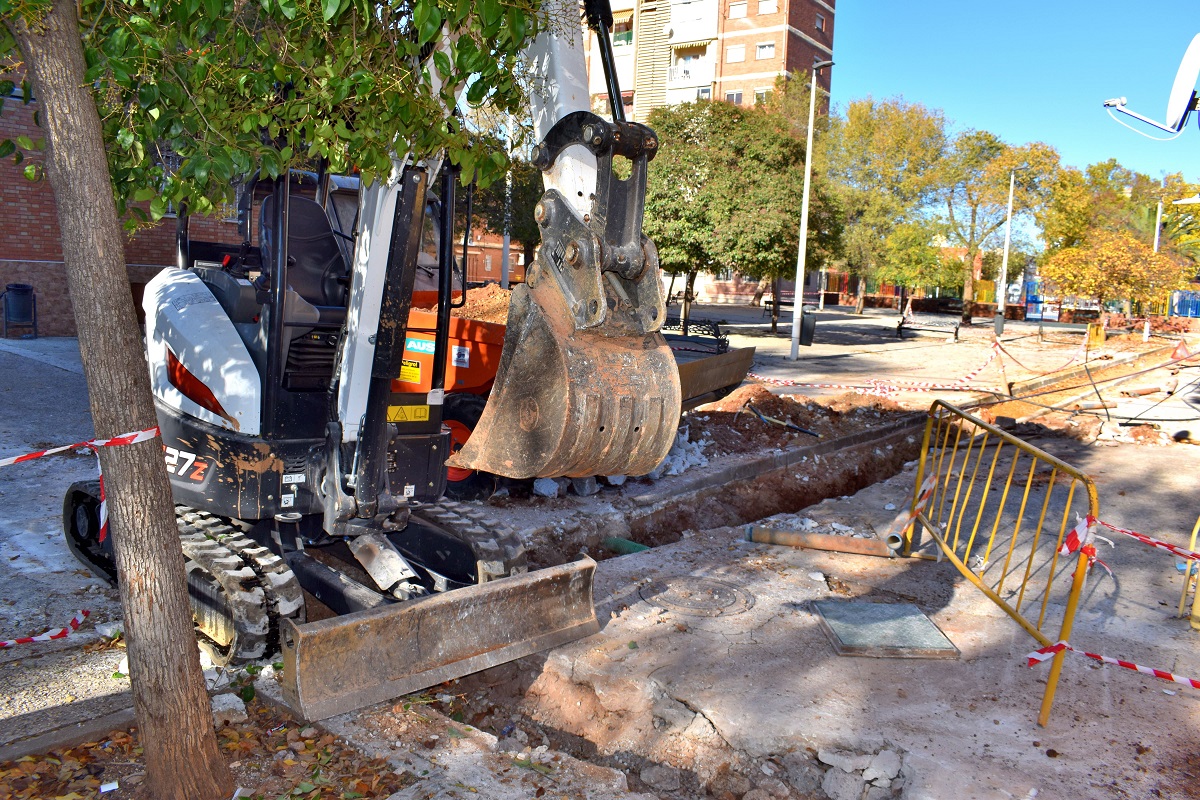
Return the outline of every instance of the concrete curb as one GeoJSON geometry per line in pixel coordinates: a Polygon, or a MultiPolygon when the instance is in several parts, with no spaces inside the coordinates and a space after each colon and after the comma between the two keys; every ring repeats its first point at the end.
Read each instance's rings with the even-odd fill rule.
{"type": "MultiPolygon", "coordinates": [[[[1086,376],[1087,373],[1083,366],[1026,381],[1014,382],[1011,386],[1010,393],[1017,396],[1019,391],[1034,391],[1058,383],[1082,376],[1086,376]]],[[[1152,357],[1173,352],[1177,345],[1172,344],[1146,351],[1134,353],[1104,362],[1102,367],[1097,365],[1096,369],[1104,369],[1129,363],[1145,357],[1152,357]]]]}
{"type": "Polygon", "coordinates": [[[30,755],[42,754],[51,750],[72,747],[84,742],[104,737],[111,731],[125,729],[136,723],[131,695],[128,707],[116,711],[106,712],[94,717],[25,739],[15,741],[0,747],[0,762],[11,761],[30,755]]]}

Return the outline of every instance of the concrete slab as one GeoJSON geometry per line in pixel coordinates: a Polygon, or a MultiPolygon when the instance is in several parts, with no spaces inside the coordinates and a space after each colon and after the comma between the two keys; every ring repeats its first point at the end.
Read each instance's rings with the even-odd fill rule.
{"type": "MultiPolygon", "coordinates": [[[[587,742],[599,756],[637,758],[681,771],[685,785],[709,787],[728,769],[753,779],[770,771],[789,780],[796,793],[841,790],[847,780],[864,790],[861,765],[846,778],[828,778],[837,767],[814,752],[845,751],[852,765],[891,749],[901,757],[903,770],[882,796],[910,798],[1147,797],[1183,782],[1200,718],[1200,694],[1079,658],[1067,659],[1050,725],[1041,729],[1035,722],[1047,671],[1025,667],[1034,642],[946,563],[837,554],[745,543],[736,527],[689,534],[671,545],[601,563],[595,580],[602,632],[507,670],[478,677],[478,691],[492,702],[510,692],[518,709],[546,730],[587,742]],[[911,604],[926,614],[962,653],[958,661],[838,657],[830,646],[812,606],[846,598],[870,603],[911,604]],[[685,603],[658,603],[663,586],[686,586],[685,603]],[[736,613],[695,614],[694,605],[736,609],[736,613]]],[[[1200,676],[1200,660],[1187,622],[1170,618],[1179,585],[1172,560],[1126,541],[1106,556],[1118,579],[1092,577],[1073,637],[1093,650],[1200,676]]],[[[1151,498],[1134,498],[1128,460],[1133,454],[1056,440],[1059,455],[1094,468],[1111,519],[1131,519],[1151,498]]],[[[877,520],[890,519],[912,491],[912,472],[871,487],[857,497],[823,503],[877,520]]],[[[1138,448],[1139,473],[1189,472],[1200,456],[1188,449],[1138,448]]],[[[1142,515],[1145,526],[1158,531],[1193,512],[1142,515]]]]}

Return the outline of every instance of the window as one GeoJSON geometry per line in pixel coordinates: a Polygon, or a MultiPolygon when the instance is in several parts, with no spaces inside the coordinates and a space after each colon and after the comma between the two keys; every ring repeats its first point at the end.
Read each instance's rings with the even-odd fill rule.
{"type": "Polygon", "coordinates": [[[709,87],[697,88],[697,100],[711,100],[711,88],[709,87]]]}
{"type": "Polygon", "coordinates": [[[740,105],[742,101],[742,91],[734,91],[732,92],[726,92],[725,97],[725,101],[733,104],[740,105]]]}
{"type": "Polygon", "coordinates": [[[768,87],[754,90],[755,104],[760,104],[765,102],[771,91],[768,87]]]}
{"type": "Polygon", "coordinates": [[[488,254],[484,256],[485,266],[485,271],[490,272],[492,271],[492,255],[488,254]]]}
{"type": "Polygon", "coordinates": [[[817,12],[815,22],[815,26],[818,31],[824,32],[826,29],[826,23],[824,15],[817,12]]]}
{"type": "Polygon", "coordinates": [[[745,45],[733,45],[726,48],[726,62],[729,63],[743,62],[745,59],[745,45]]]}
{"type": "Polygon", "coordinates": [[[628,21],[626,22],[618,22],[614,23],[612,35],[612,44],[614,47],[621,46],[627,46],[632,44],[632,23],[628,21]]]}
{"type": "Polygon", "coordinates": [[[767,43],[759,43],[756,47],[756,60],[774,59],[775,55],[775,42],[769,42],[767,43]]]}
{"type": "Polygon", "coordinates": [[[758,14],[761,15],[777,13],[778,8],[777,4],[777,0],[759,0],[758,7],[758,14]]]}
{"type": "Polygon", "coordinates": [[[741,1],[743,2],[731,2],[729,8],[729,19],[744,18],[747,16],[747,2],[741,1]]]}

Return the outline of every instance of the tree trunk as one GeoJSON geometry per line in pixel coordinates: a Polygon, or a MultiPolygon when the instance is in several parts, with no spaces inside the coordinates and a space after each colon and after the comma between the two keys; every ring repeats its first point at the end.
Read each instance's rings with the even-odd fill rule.
{"type": "Polygon", "coordinates": [[[681,311],[681,328],[683,337],[689,334],[691,304],[694,300],[694,283],[697,273],[695,270],[689,270],[686,275],[683,301],[681,311]]]}
{"type": "MultiPolygon", "coordinates": [[[[107,165],[99,115],[84,77],[85,67],[75,0],[56,0],[44,19],[32,26],[15,16],[5,20],[23,53],[41,104],[41,121],[46,143],[46,172],[55,195],[69,291],[72,299],[96,435],[104,438],[157,425],[149,381],[124,260],[123,241],[107,165]]],[[[146,789],[151,797],[205,800],[228,797],[233,791],[233,779],[218,749],[196,645],[172,498],[164,467],[161,439],[134,445],[102,448],[101,455],[123,607],[134,704],[146,765],[146,789]]]]}
{"type": "Polygon", "coordinates": [[[963,274],[964,278],[962,302],[961,325],[972,325],[971,309],[974,299],[974,253],[969,250],[964,261],[963,274]]]}
{"type": "Polygon", "coordinates": [[[865,306],[865,294],[866,280],[860,275],[857,280],[856,291],[855,313],[861,316],[864,312],[865,306]]]}
{"type": "Polygon", "coordinates": [[[762,278],[758,283],[754,295],[750,304],[752,307],[756,307],[760,306],[765,292],[771,285],[771,278],[762,278]]]}
{"type": "Polygon", "coordinates": [[[773,296],[771,320],[771,333],[776,335],[780,314],[781,295],[782,279],[780,276],[776,276],[773,280],[773,296]]]}

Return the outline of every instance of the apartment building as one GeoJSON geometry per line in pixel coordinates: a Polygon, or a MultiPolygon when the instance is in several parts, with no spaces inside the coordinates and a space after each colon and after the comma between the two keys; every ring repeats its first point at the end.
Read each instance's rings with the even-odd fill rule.
{"type": "MultiPolygon", "coordinates": [[[[836,0],[614,0],[613,52],[627,118],[644,122],[653,108],[700,99],[720,99],[746,106],[764,98],[772,89],[777,76],[808,69],[814,62],[832,59],[836,0]]],[[[599,54],[592,34],[588,34],[590,87],[595,112],[607,113],[608,101],[599,54]]],[[[831,74],[827,69],[818,76],[818,83],[828,92],[831,74]]]]}

